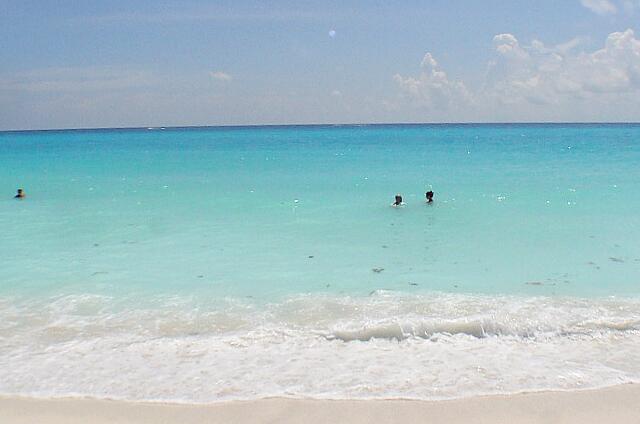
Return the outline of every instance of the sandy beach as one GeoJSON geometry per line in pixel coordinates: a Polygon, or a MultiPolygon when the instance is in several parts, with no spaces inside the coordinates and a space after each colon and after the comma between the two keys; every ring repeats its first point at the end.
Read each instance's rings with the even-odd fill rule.
{"type": "Polygon", "coordinates": [[[640,385],[622,385],[606,389],[571,392],[548,392],[521,394],[510,396],[491,396],[445,401],[378,400],[369,401],[269,399],[250,401],[223,402],[203,405],[136,403],[117,401],[82,399],[45,400],[24,398],[0,398],[0,423],[40,423],[45,424],[70,423],[204,423],[352,423],[519,423],[640,423],[640,385]]]}

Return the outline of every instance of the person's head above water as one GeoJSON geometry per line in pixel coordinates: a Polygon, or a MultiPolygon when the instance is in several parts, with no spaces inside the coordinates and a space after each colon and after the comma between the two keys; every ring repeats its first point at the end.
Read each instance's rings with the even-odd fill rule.
{"type": "Polygon", "coordinates": [[[428,203],[434,202],[433,201],[434,192],[430,190],[431,191],[426,192],[426,198],[428,203]]]}
{"type": "Polygon", "coordinates": [[[394,200],[393,206],[398,206],[402,204],[403,204],[403,199],[401,195],[399,194],[398,193],[395,197],[395,202],[394,200]]]}
{"type": "Polygon", "coordinates": [[[13,197],[16,198],[24,198],[25,196],[23,189],[19,188],[21,189],[17,189],[17,194],[13,197]]]}

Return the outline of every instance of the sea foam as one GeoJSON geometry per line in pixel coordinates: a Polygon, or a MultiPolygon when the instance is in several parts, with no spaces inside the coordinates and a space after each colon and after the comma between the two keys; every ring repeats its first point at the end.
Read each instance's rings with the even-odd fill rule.
{"type": "Polygon", "coordinates": [[[441,399],[476,395],[543,390],[571,390],[640,381],[640,299],[597,299],[497,296],[431,293],[412,295],[379,291],[370,296],[296,295],[271,304],[242,299],[205,299],[197,297],[158,296],[141,305],[139,301],[105,296],[73,295],[38,300],[9,298],[0,299],[0,394],[53,397],[82,395],[101,398],[198,403],[232,399],[253,399],[274,396],[325,398],[388,398],[441,399]]]}

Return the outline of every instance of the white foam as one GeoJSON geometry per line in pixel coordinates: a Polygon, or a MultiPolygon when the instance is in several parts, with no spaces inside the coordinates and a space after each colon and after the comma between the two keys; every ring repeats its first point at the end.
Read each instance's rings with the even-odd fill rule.
{"type": "Polygon", "coordinates": [[[292,297],[276,303],[260,304],[237,299],[213,300],[191,297],[155,297],[142,304],[137,300],[88,295],[62,296],[50,299],[32,300],[0,298],[0,393],[37,396],[78,396],[152,401],[205,402],[230,399],[251,399],[272,396],[328,398],[392,398],[439,399],[465,396],[540,390],[569,390],[640,381],[640,299],[597,299],[512,297],[439,294],[412,296],[380,292],[361,298],[313,295],[292,297]]]}

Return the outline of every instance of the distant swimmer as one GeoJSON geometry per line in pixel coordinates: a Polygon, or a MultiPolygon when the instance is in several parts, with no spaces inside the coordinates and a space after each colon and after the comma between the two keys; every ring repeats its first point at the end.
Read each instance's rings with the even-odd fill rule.
{"type": "Polygon", "coordinates": [[[25,193],[24,193],[23,189],[19,189],[18,188],[17,193],[14,197],[16,199],[22,199],[26,197],[25,193]]]}
{"type": "Polygon", "coordinates": [[[430,191],[426,192],[426,199],[427,203],[432,203],[433,201],[434,193],[433,191],[430,191]]]}
{"type": "Polygon", "coordinates": [[[402,196],[399,194],[398,193],[395,197],[395,201],[393,202],[391,206],[395,207],[399,206],[403,206],[404,204],[402,196]]]}

